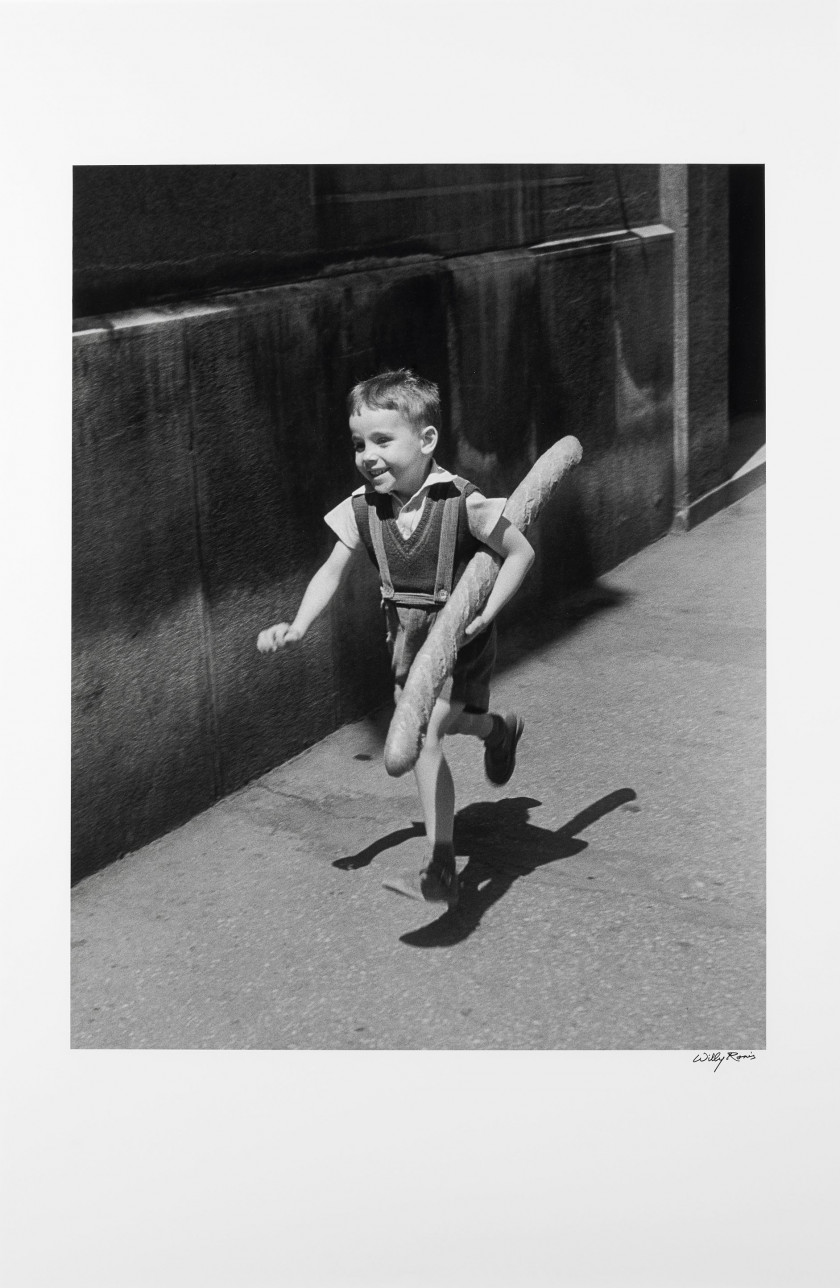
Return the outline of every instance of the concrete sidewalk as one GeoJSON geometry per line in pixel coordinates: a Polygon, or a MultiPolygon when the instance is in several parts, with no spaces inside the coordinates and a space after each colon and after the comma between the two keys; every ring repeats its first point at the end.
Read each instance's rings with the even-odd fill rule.
{"type": "Polygon", "coordinates": [[[385,875],[416,871],[426,854],[412,777],[389,780],[380,757],[389,713],[348,727],[156,842],[73,888],[73,1045],[77,1047],[228,1048],[391,1048],[753,1049],[764,1046],[764,494],[761,488],[686,534],[668,536],[601,579],[595,592],[540,623],[522,622],[508,641],[494,692],[494,707],[519,710],[527,722],[517,773],[506,789],[492,788],[483,777],[480,748],[472,739],[450,739],[448,747],[457,789],[457,847],[464,891],[460,908],[449,914],[385,891],[385,875]]]}

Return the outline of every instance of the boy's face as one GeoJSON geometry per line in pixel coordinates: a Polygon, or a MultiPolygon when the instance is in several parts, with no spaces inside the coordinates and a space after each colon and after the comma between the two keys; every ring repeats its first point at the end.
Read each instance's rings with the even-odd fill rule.
{"type": "Polygon", "coordinates": [[[404,500],[409,499],[420,486],[425,478],[438,438],[436,428],[429,426],[419,431],[404,420],[400,412],[390,409],[361,408],[349,421],[357,468],[365,480],[380,494],[394,494],[404,500]]]}

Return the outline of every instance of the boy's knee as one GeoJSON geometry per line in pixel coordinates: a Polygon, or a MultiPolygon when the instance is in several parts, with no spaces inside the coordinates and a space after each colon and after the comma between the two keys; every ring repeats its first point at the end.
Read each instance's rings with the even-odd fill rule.
{"type": "Polygon", "coordinates": [[[439,759],[443,754],[443,744],[440,738],[427,733],[418,756],[418,762],[422,761],[426,763],[439,759]]]}
{"type": "Polygon", "coordinates": [[[429,721],[424,745],[439,746],[446,734],[453,731],[453,723],[459,716],[461,709],[461,704],[454,704],[440,697],[436,702],[429,721]]]}

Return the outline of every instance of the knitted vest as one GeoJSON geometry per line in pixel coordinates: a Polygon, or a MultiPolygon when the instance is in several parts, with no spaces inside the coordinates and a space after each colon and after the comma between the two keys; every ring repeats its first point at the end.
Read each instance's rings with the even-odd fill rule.
{"type": "Polygon", "coordinates": [[[414,531],[407,537],[401,536],[393,512],[390,497],[377,495],[372,489],[351,499],[361,540],[373,563],[379,568],[383,599],[399,605],[439,609],[448,597],[470,559],[481,545],[470,533],[467,514],[466,499],[476,488],[461,477],[429,486],[421,516],[414,531]]]}

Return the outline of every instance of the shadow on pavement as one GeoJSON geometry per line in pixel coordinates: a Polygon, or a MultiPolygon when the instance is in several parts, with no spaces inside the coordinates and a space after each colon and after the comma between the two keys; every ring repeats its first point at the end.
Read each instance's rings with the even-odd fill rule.
{"type": "Polygon", "coordinates": [[[413,822],[411,826],[399,829],[373,842],[355,855],[346,856],[332,862],[332,866],[342,870],[356,870],[369,865],[375,857],[384,851],[412,838],[425,836],[425,825],[421,822],[413,822]]]}
{"type": "Polygon", "coordinates": [[[581,589],[553,602],[538,601],[524,604],[506,618],[499,636],[499,649],[495,673],[500,674],[517,663],[522,658],[533,654],[547,645],[553,644],[572,633],[592,616],[622,607],[634,596],[629,592],[613,588],[596,580],[581,589]]]}
{"type": "MultiPolygon", "coordinates": [[[[468,855],[468,861],[461,874],[461,895],[457,907],[448,910],[437,920],[400,937],[402,943],[415,947],[446,947],[462,942],[477,929],[485,912],[508,892],[515,881],[547,864],[573,856],[586,848],[587,844],[576,835],[611,811],[636,799],[636,793],[631,788],[621,788],[602,797],[554,832],[529,823],[529,811],[542,803],[532,797],[515,797],[496,802],[480,802],[467,806],[457,814],[455,824],[455,846],[457,855],[468,855]]],[[[397,843],[383,837],[385,843],[397,843]]]]}

